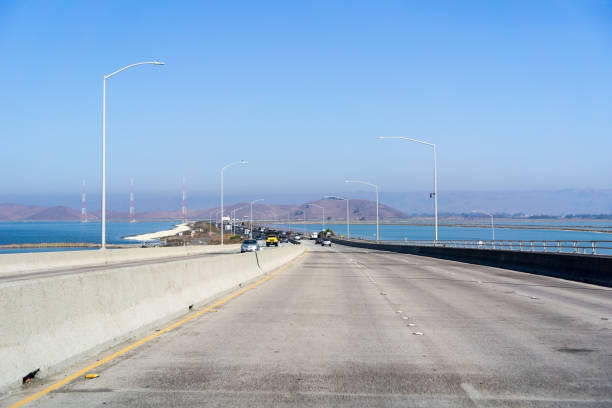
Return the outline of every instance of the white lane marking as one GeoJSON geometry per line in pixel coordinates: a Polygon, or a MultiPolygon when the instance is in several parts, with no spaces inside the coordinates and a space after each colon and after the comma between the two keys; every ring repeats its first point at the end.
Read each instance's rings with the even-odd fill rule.
{"type": "Polygon", "coordinates": [[[471,400],[477,400],[482,398],[481,394],[469,383],[461,383],[461,387],[466,393],[471,400]]]}

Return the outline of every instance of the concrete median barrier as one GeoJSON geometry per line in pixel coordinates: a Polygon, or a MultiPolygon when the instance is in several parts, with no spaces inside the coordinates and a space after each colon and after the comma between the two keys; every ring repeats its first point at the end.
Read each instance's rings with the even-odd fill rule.
{"type": "Polygon", "coordinates": [[[259,265],[263,273],[268,273],[277,268],[290,261],[307,250],[301,245],[287,245],[279,248],[267,248],[257,253],[259,265]]]}
{"type": "MultiPolygon", "coordinates": [[[[22,377],[40,367],[39,376],[43,377],[85,352],[104,349],[123,340],[137,331],[188,312],[190,305],[199,305],[273,270],[297,257],[304,249],[294,246],[267,250],[258,253],[232,254],[134,266],[113,266],[93,272],[77,273],[55,277],[5,282],[0,287],[0,390],[4,391],[20,385],[22,377]]],[[[34,258],[44,254],[29,254],[34,258]]],[[[33,263],[38,265],[42,263],[33,259],[33,263]]]]}
{"type": "Polygon", "coordinates": [[[4,254],[0,256],[0,276],[16,273],[45,269],[67,268],[77,266],[83,267],[88,266],[112,264],[116,263],[154,259],[188,256],[218,252],[239,252],[239,244],[222,246],[194,246],[150,248],[134,248],[99,250],[60,251],[54,252],[4,254]]]}

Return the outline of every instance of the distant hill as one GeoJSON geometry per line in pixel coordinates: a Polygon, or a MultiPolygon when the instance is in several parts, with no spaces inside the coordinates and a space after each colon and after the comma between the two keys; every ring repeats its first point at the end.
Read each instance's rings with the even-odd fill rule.
{"type": "Polygon", "coordinates": [[[20,221],[26,219],[31,216],[46,209],[46,207],[42,206],[29,206],[9,203],[0,204],[0,221],[20,221]]]}
{"type": "MultiPolygon", "coordinates": [[[[43,207],[39,206],[26,206],[14,204],[0,204],[0,221],[80,221],[80,211],[66,206],[43,207]]],[[[253,215],[255,219],[259,219],[283,221],[291,220],[292,221],[303,220],[305,214],[307,220],[316,221],[322,218],[322,210],[310,203],[298,205],[266,205],[258,203],[253,206],[253,215]]],[[[353,198],[350,202],[350,219],[355,220],[376,220],[376,203],[371,201],[353,198]]],[[[325,220],[346,220],[346,205],[344,201],[327,199],[311,202],[325,208],[325,220]]],[[[181,210],[174,211],[152,211],[136,213],[135,217],[137,221],[171,220],[181,220],[181,210]]],[[[224,216],[230,216],[233,210],[238,209],[235,214],[236,218],[248,218],[250,214],[250,203],[244,203],[229,204],[224,207],[224,216]]],[[[206,220],[220,212],[219,206],[213,208],[188,210],[188,220],[206,220]]],[[[381,220],[401,219],[407,217],[405,213],[380,203],[379,208],[379,215],[381,220]]],[[[125,211],[107,211],[107,221],[129,221],[129,213],[125,211]]],[[[100,211],[88,214],[88,221],[96,221],[100,219],[100,211]]]]}
{"type": "MultiPolygon", "coordinates": [[[[612,214],[612,189],[587,189],[484,191],[448,190],[441,185],[439,193],[439,215],[468,213],[477,209],[496,213],[538,215],[542,214],[555,216],[570,214],[612,214]]],[[[80,190],[75,194],[33,194],[25,196],[5,194],[0,196],[0,202],[13,203],[0,205],[0,221],[26,218],[47,207],[63,205],[72,208],[80,208],[80,190]]],[[[150,193],[142,192],[136,196],[137,219],[180,219],[180,195],[174,199],[163,193],[150,193]]],[[[433,214],[433,201],[428,191],[404,192],[391,192],[381,191],[380,196],[380,203],[410,216],[433,214]]],[[[265,198],[265,202],[258,203],[257,208],[262,204],[270,206],[270,216],[274,205],[284,212],[290,205],[275,205],[281,203],[300,205],[309,202],[315,202],[325,195],[340,194],[335,192],[300,193],[280,192],[257,195],[265,198]]],[[[208,216],[208,209],[218,206],[219,198],[217,194],[199,195],[195,192],[187,198],[187,205],[190,216],[201,214],[208,216]]],[[[107,194],[107,208],[124,210],[116,213],[118,219],[127,218],[129,202],[127,194],[107,194]]],[[[252,194],[226,194],[225,203],[240,203],[248,206],[248,201],[253,199],[252,194]]],[[[352,199],[372,198],[372,192],[368,190],[341,193],[352,199]]],[[[99,207],[101,197],[93,192],[88,195],[88,204],[99,207]]],[[[101,212],[88,210],[88,219],[98,220],[101,212]]]]}
{"type": "Polygon", "coordinates": [[[80,211],[64,206],[55,206],[53,207],[46,208],[24,219],[26,220],[31,221],[65,221],[80,220],[80,211]]]}
{"type": "MultiPolygon", "coordinates": [[[[612,214],[612,190],[589,190],[568,189],[551,191],[480,192],[476,191],[441,191],[439,197],[439,216],[469,214],[474,210],[482,210],[500,214],[531,216],[536,215],[560,216],[570,214],[612,214]]],[[[294,221],[303,219],[303,213],[311,222],[321,219],[322,211],[311,203],[325,207],[326,219],[341,221],[346,219],[346,208],[344,200],[320,199],[292,205],[283,205],[256,203],[253,209],[255,219],[294,221]]],[[[433,201],[427,192],[414,192],[404,193],[382,192],[380,196],[380,219],[384,221],[399,220],[417,216],[431,216],[433,212],[433,201]]],[[[80,221],[80,211],[68,206],[62,205],[50,207],[38,205],[27,205],[11,203],[0,204],[0,221],[80,221]]],[[[357,192],[347,195],[350,199],[350,220],[374,221],[376,216],[376,206],[374,201],[360,199],[364,192],[357,192]]],[[[170,210],[160,210],[136,212],[136,221],[181,220],[180,208],[170,210]]],[[[188,208],[188,220],[205,220],[219,211],[218,198],[208,200],[208,204],[215,203],[215,207],[203,208],[188,208]]],[[[230,216],[230,211],[239,208],[237,218],[248,217],[250,212],[249,202],[234,198],[226,198],[225,216],[230,216]]],[[[126,207],[125,211],[108,210],[107,221],[125,221],[130,218],[126,207]]],[[[88,221],[96,221],[101,218],[99,210],[87,212],[88,221]]],[[[287,202],[292,202],[288,194],[277,199],[285,197],[287,202]]],[[[266,197],[266,202],[271,201],[275,198],[266,197]]],[[[149,207],[139,207],[137,202],[136,210],[149,207]]]]}
{"type": "MultiPolygon", "coordinates": [[[[612,189],[602,190],[578,189],[566,189],[546,191],[539,190],[528,191],[439,191],[439,212],[449,214],[467,213],[477,209],[498,213],[517,214],[515,213],[532,214],[561,215],[570,214],[612,214],[612,189]]],[[[408,214],[433,214],[433,202],[428,192],[414,192],[404,193],[382,192],[381,201],[408,214]]]]}
{"type": "MultiPolygon", "coordinates": [[[[307,220],[316,221],[322,218],[323,212],[317,205],[325,208],[325,220],[346,220],[346,204],[344,200],[323,199],[299,205],[268,205],[256,203],[253,207],[253,219],[259,219],[285,221],[296,221],[303,220],[305,213],[307,220]]],[[[350,199],[349,216],[351,220],[376,220],[376,203],[372,201],[359,199],[350,199]]],[[[379,204],[379,219],[400,219],[407,218],[407,214],[383,204],[379,204]]],[[[224,208],[224,215],[228,217],[233,209],[241,209],[236,212],[236,218],[242,218],[250,215],[250,204],[245,202],[229,205],[224,208]]],[[[219,211],[219,207],[194,211],[189,216],[201,219],[207,219],[219,211]]]]}

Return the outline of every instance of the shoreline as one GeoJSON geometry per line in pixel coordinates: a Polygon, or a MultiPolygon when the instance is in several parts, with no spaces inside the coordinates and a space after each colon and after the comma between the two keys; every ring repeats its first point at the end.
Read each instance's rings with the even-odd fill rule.
{"type": "Polygon", "coordinates": [[[159,240],[160,238],[164,238],[174,236],[180,233],[192,230],[188,223],[183,223],[175,225],[171,230],[166,230],[130,236],[120,237],[124,240],[137,241],[148,241],[159,240]]]}

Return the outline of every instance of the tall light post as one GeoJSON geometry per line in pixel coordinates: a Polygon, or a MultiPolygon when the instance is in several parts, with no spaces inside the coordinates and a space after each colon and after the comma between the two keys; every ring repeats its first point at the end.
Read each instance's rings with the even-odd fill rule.
{"type": "Polygon", "coordinates": [[[493,214],[487,212],[482,210],[474,210],[471,212],[476,213],[480,213],[488,215],[491,219],[492,240],[492,244],[494,250],[495,248],[495,242],[494,223],[494,218],[493,214]]]}
{"type": "Polygon", "coordinates": [[[333,199],[342,200],[346,201],[346,213],[347,231],[347,239],[350,239],[350,231],[349,212],[349,199],[347,198],[336,196],[325,196],[325,198],[329,199],[333,199]]]}
{"type": "MultiPolygon", "coordinates": [[[[212,210],[209,214],[209,233],[212,233],[213,214],[212,210]]],[[[214,213],[214,219],[215,223],[217,222],[217,218],[219,213],[219,211],[215,212],[214,213]]]]}
{"type": "Polygon", "coordinates": [[[232,234],[233,234],[235,229],[234,226],[235,225],[234,220],[236,216],[236,212],[245,208],[246,207],[240,207],[230,211],[234,213],[233,214],[231,219],[232,229],[232,234]]]}
{"type": "Polygon", "coordinates": [[[322,206],[312,203],[306,205],[309,205],[314,206],[322,209],[323,213],[322,217],[322,229],[324,232],[325,228],[325,208],[322,206]]]}
{"type": "Polygon", "coordinates": [[[435,144],[415,139],[404,137],[389,137],[381,136],[377,139],[397,139],[409,141],[422,144],[427,145],[433,148],[433,163],[434,171],[433,169],[434,181],[434,191],[433,195],[434,199],[434,225],[435,237],[434,241],[437,242],[438,238],[438,203],[437,180],[436,148],[435,144]]]}
{"type": "Polygon", "coordinates": [[[376,191],[376,240],[378,243],[379,239],[379,190],[378,185],[368,182],[356,180],[345,180],[346,183],[358,183],[375,187],[376,191]]]}
{"type": "Polygon", "coordinates": [[[102,125],[102,211],[101,234],[101,249],[106,249],[106,80],[122,71],[136,66],[148,64],[159,65],[164,65],[164,62],[154,61],[148,62],[141,62],[129,65],[126,66],[115,71],[108,75],[103,76],[103,92],[102,125]]]}
{"type": "Polygon", "coordinates": [[[232,166],[237,165],[243,165],[248,164],[248,162],[243,160],[242,160],[238,162],[232,162],[221,168],[221,224],[221,244],[223,247],[224,243],[224,227],[223,223],[224,199],[224,170],[232,166]]]}
{"type": "Polygon", "coordinates": [[[258,199],[250,202],[250,236],[252,239],[253,235],[253,204],[260,201],[262,201],[265,199],[261,198],[263,199],[258,199]]]}
{"type": "Polygon", "coordinates": [[[243,209],[245,207],[240,207],[238,208],[234,208],[234,209],[230,211],[230,215],[232,224],[232,235],[234,232],[234,221],[236,218],[236,212],[243,209]]]}

